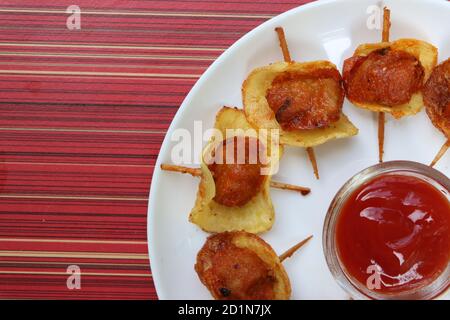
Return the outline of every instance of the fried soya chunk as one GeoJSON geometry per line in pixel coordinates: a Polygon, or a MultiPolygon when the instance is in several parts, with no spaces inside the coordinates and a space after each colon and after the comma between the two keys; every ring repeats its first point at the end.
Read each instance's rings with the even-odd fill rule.
{"type": "MultiPolygon", "coordinates": [[[[254,130],[247,120],[243,111],[234,108],[224,107],[217,114],[214,128],[220,132],[223,137],[216,140],[211,140],[204,149],[201,161],[201,178],[195,204],[188,219],[206,232],[218,232],[240,230],[255,233],[259,233],[269,230],[274,223],[275,215],[270,195],[270,169],[277,165],[282,149],[273,148],[271,143],[263,137],[258,135],[245,134],[245,132],[254,130]],[[233,146],[230,142],[236,142],[235,138],[227,136],[227,129],[245,130],[242,134],[236,135],[238,142],[246,141],[250,151],[246,153],[250,161],[239,164],[215,163],[210,161],[221,157],[215,154],[222,151],[224,155],[229,155],[225,147],[233,146]],[[261,152],[253,151],[255,141],[260,141],[259,148],[264,148],[264,155],[271,155],[266,159],[261,157],[261,152]],[[259,154],[256,163],[252,162],[254,153],[259,154]],[[267,170],[266,175],[261,176],[259,168],[267,170]],[[223,143],[224,136],[227,143],[223,143]],[[244,141],[243,137],[250,137],[244,141]]],[[[239,152],[235,152],[236,158],[240,160],[239,152]]]]}
{"type": "Polygon", "coordinates": [[[235,137],[222,141],[215,151],[214,160],[208,167],[212,174],[215,183],[216,191],[214,199],[216,202],[229,207],[244,205],[259,192],[266,176],[261,175],[261,171],[263,167],[260,160],[260,155],[258,151],[264,147],[257,138],[249,137],[241,137],[235,136],[235,137]]]}
{"type": "Polygon", "coordinates": [[[375,112],[381,112],[388,113],[397,119],[420,112],[424,104],[421,90],[436,65],[438,52],[437,48],[427,42],[415,39],[399,39],[392,42],[368,43],[359,45],[352,56],[344,61],[343,72],[344,85],[347,97],[355,106],[375,112]]]}
{"type": "Polygon", "coordinates": [[[342,112],[342,107],[344,96],[343,84],[338,70],[335,65],[328,61],[317,61],[300,63],[296,62],[278,62],[255,69],[251,72],[243,83],[242,90],[244,109],[247,120],[254,128],[270,130],[274,129],[279,130],[281,144],[307,148],[319,145],[333,139],[350,137],[357,134],[358,130],[342,112]]]}
{"type": "Polygon", "coordinates": [[[274,111],[276,119],[284,130],[311,129],[326,127],[339,120],[342,108],[344,97],[344,90],[342,86],[342,80],[338,70],[329,68],[315,69],[309,72],[284,72],[277,76],[272,82],[271,87],[267,90],[266,97],[270,107],[274,111]]]}
{"type": "Polygon", "coordinates": [[[269,245],[256,235],[240,231],[220,233],[210,236],[198,254],[195,269],[201,281],[208,289],[215,299],[228,300],[262,300],[289,299],[291,292],[290,283],[286,273],[278,257],[269,245]]]}
{"type": "Polygon", "coordinates": [[[424,79],[424,70],[419,60],[411,54],[403,51],[392,50],[388,47],[373,51],[368,56],[355,56],[345,61],[344,66],[344,80],[348,98],[352,101],[363,103],[375,103],[391,107],[403,104],[409,102],[413,94],[420,90],[424,79]]]}
{"type": "Polygon", "coordinates": [[[425,104],[427,113],[433,124],[444,133],[444,135],[450,140],[450,57],[447,60],[443,62],[434,69],[430,77],[423,88],[424,104],[425,104]]]}

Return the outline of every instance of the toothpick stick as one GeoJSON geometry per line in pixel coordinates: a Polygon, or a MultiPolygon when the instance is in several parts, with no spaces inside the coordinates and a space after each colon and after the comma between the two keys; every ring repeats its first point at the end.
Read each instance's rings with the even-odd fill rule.
{"type": "Polygon", "coordinates": [[[390,32],[391,23],[390,20],[390,10],[386,7],[384,7],[383,10],[383,22],[382,37],[382,41],[385,42],[389,42],[390,32]]]}
{"type": "Polygon", "coordinates": [[[312,191],[308,188],[290,184],[277,182],[275,181],[271,181],[270,184],[271,187],[284,190],[288,190],[300,192],[302,195],[306,195],[310,193],[312,191]]]}
{"type": "Polygon", "coordinates": [[[311,163],[313,168],[314,174],[317,180],[318,179],[320,178],[319,176],[318,167],[315,155],[314,150],[312,147],[308,147],[306,150],[311,163]]]}
{"type": "MultiPolygon", "coordinates": [[[[169,171],[181,173],[185,174],[189,174],[195,177],[201,177],[202,173],[200,168],[192,168],[181,166],[169,164],[161,164],[161,169],[165,171],[169,171]]],[[[303,195],[307,195],[311,192],[310,188],[284,183],[273,181],[271,181],[270,184],[271,187],[284,190],[289,190],[298,192],[303,195]]]]}
{"type": "Polygon", "coordinates": [[[303,240],[289,249],[279,256],[280,262],[282,262],[286,259],[290,257],[298,250],[308,242],[313,236],[312,235],[307,238],[303,240]]]}
{"type": "Polygon", "coordinates": [[[450,139],[448,139],[443,145],[433,160],[430,165],[432,167],[438,162],[450,147],[450,139]]]}
{"type": "Polygon", "coordinates": [[[287,43],[285,36],[284,29],[281,27],[276,27],[275,30],[276,31],[278,36],[279,42],[283,55],[284,61],[287,62],[292,62],[289,51],[287,43]]]}
{"type": "Polygon", "coordinates": [[[379,112],[378,115],[378,139],[379,159],[379,163],[381,163],[383,162],[384,150],[384,145],[385,125],[385,113],[383,112],[379,112]]]}
{"type": "Polygon", "coordinates": [[[162,170],[166,171],[179,172],[177,173],[187,174],[185,173],[192,175],[190,176],[199,177],[203,174],[202,173],[200,168],[192,168],[181,166],[169,164],[161,164],[160,167],[162,170]]]}
{"type": "MultiPolygon", "coordinates": [[[[287,43],[285,36],[284,29],[281,27],[276,27],[275,30],[278,36],[279,42],[283,55],[284,61],[287,62],[292,62],[287,43]]],[[[315,155],[314,150],[311,146],[307,148],[307,153],[313,168],[316,179],[319,179],[318,166],[315,155]]]]}
{"type": "MultiPolygon", "coordinates": [[[[383,161],[384,151],[385,129],[385,115],[382,111],[378,115],[378,135],[379,157],[379,162],[382,163],[383,161]]],[[[382,38],[382,42],[388,42],[389,40],[390,26],[391,26],[390,17],[390,10],[386,7],[384,7],[383,12],[383,21],[382,38]]]]}

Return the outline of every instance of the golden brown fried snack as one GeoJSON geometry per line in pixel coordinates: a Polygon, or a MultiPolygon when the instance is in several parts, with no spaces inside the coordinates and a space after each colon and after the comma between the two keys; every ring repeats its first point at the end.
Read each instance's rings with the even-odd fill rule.
{"type": "Polygon", "coordinates": [[[419,91],[422,87],[424,75],[424,70],[419,60],[412,55],[403,51],[394,51],[389,48],[383,48],[372,52],[366,56],[355,56],[347,60],[344,65],[345,84],[348,98],[352,101],[360,103],[376,103],[391,107],[403,104],[409,102],[413,94],[419,91]]]}
{"type": "Polygon", "coordinates": [[[424,103],[426,107],[426,111],[433,124],[440,130],[441,130],[448,139],[450,139],[450,58],[449,58],[437,66],[433,71],[430,77],[426,83],[423,89],[424,103]]]}
{"type": "Polygon", "coordinates": [[[198,254],[195,269],[201,281],[208,289],[215,299],[228,300],[274,300],[289,299],[291,294],[291,288],[289,279],[277,255],[267,243],[254,234],[240,231],[220,233],[210,236],[198,254]]]}
{"type": "Polygon", "coordinates": [[[423,84],[428,78],[437,61],[437,48],[426,42],[413,39],[402,39],[395,41],[360,45],[356,50],[354,56],[344,61],[343,76],[347,97],[356,106],[376,112],[384,112],[392,114],[396,119],[408,115],[413,115],[420,111],[423,105],[423,98],[420,90],[423,84]]]}
{"type": "Polygon", "coordinates": [[[251,137],[235,137],[222,141],[215,151],[215,160],[219,160],[207,165],[212,174],[215,184],[216,193],[214,199],[218,203],[229,207],[245,205],[249,201],[260,191],[266,177],[261,175],[261,171],[264,167],[260,160],[259,154],[260,142],[257,138],[251,137]],[[239,164],[238,153],[238,145],[243,145],[245,149],[245,154],[242,154],[242,160],[239,164]],[[232,146],[233,150],[233,163],[227,163],[227,149],[231,149],[232,146]]]}
{"type": "Polygon", "coordinates": [[[327,60],[301,63],[293,62],[277,62],[270,65],[253,70],[244,82],[242,88],[244,111],[249,122],[254,126],[261,129],[280,129],[280,140],[282,144],[304,147],[311,147],[324,143],[328,140],[356,135],[358,130],[341,111],[343,95],[341,83],[336,81],[336,66],[327,60]],[[315,100],[303,103],[304,99],[315,100]]]}
{"type": "Polygon", "coordinates": [[[344,97],[344,90],[342,86],[342,79],[337,69],[324,68],[322,69],[315,69],[308,72],[284,72],[276,76],[266,94],[266,98],[270,107],[275,114],[275,118],[284,130],[291,131],[301,129],[312,129],[326,127],[339,120],[342,108],[344,97]]]}
{"type": "MultiPolygon", "coordinates": [[[[191,211],[189,220],[207,232],[218,232],[240,230],[255,233],[259,233],[269,230],[274,222],[274,211],[269,191],[271,179],[271,175],[266,175],[261,178],[255,177],[255,173],[244,173],[240,171],[243,167],[232,165],[220,165],[220,168],[209,167],[202,156],[201,171],[201,179],[194,208],[191,211]],[[246,187],[246,182],[238,182],[226,179],[242,178],[247,175],[252,175],[252,185],[259,186],[257,192],[247,190],[244,195],[236,196],[239,191],[246,187]],[[224,173],[231,176],[226,177],[224,173]]],[[[215,128],[221,131],[224,137],[227,129],[253,129],[246,119],[242,110],[225,107],[218,112],[216,117],[215,128]]],[[[211,141],[204,149],[204,155],[216,149],[216,144],[211,141]]],[[[280,154],[278,153],[270,158],[271,162],[267,166],[271,166],[278,162],[280,154]]],[[[271,155],[272,149],[266,145],[267,153],[271,155]]]]}

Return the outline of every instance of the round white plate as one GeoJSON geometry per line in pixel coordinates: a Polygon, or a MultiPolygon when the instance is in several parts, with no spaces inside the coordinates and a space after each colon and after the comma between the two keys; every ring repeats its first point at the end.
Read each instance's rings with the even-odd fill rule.
{"type": "MultiPolygon", "coordinates": [[[[221,55],[203,75],[188,95],[174,118],[163,144],[156,164],[151,187],[148,215],[148,237],[150,260],[154,282],[160,299],[211,299],[209,292],[200,282],[194,270],[196,256],[208,235],[195,225],[188,222],[188,215],[194,204],[199,180],[190,176],[160,171],[159,164],[171,162],[171,149],[177,143],[171,141],[172,132],[179,127],[193,132],[194,120],[202,120],[204,129],[212,127],[216,113],[222,105],[242,107],[241,96],[241,84],[252,69],[282,60],[282,56],[274,29],[277,25],[284,27],[292,58],[297,61],[304,61],[324,59],[331,60],[341,70],[344,59],[351,56],[358,43],[379,42],[381,31],[367,28],[368,8],[381,2],[376,0],[317,1],[294,9],[268,21],[247,34],[221,55]]],[[[348,299],[348,295],[336,283],[328,270],[322,250],[322,227],[329,203],[342,184],[357,172],[377,162],[377,121],[373,113],[356,108],[346,101],[343,110],[360,130],[356,137],[331,141],[315,148],[321,179],[316,181],[304,149],[287,147],[275,180],[312,187],[312,193],[305,198],[296,193],[271,189],[271,194],[276,213],[276,220],[271,230],[261,236],[279,253],[312,233],[315,237],[300,251],[284,263],[293,288],[292,299],[348,299]]],[[[439,48],[439,62],[450,56],[450,3],[444,0],[393,0],[384,2],[391,10],[391,39],[414,38],[426,40],[439,48]]],[[[385,160],[407,159],[429,164],[445,140],[443,135],[434,128],[425,113],[421,111],[419,115],[396,121],[389,117],[386,127],[385,160]]],[[[436,168],[449,176],[450,152],[440,160],[436,168]]]]}

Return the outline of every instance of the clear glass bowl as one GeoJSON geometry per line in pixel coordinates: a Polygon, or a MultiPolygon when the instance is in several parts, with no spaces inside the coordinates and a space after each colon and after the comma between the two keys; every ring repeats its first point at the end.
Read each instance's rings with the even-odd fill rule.
{"type": "Polygon", "coordinates": [[[404,299],[421,299],[421,300],[437,298],[448,290],[450,286],[450,265],[448,262],[446,269],[436,278],[432,281],[412,290],[393,293],[381,293],[370,290],[346,272],[344,265],[340,260],[335,238],[336,232],[336,224],[342,207],[349,196],[363,184],[371,180],[380,175],[395,174],[414,176],[427,182],[445,195],[450,202],[450,179],[440,172],[428,166],[419,163],[408,161],[391,161],[372,166],[358,173],[345,183],[342,188],[338,191],[329,208],[325,219],[323,231],[323,245],[325,257],[329,268],[335,279],[341,287],[349,293],[352,298],[357,299],[372,299],[381,300],[404,299]]]}

